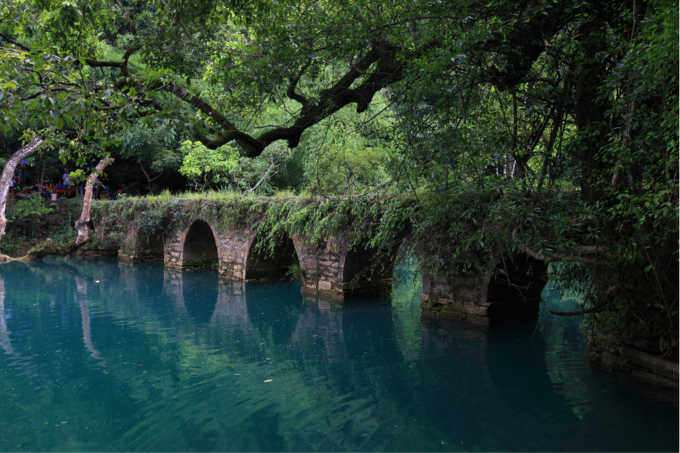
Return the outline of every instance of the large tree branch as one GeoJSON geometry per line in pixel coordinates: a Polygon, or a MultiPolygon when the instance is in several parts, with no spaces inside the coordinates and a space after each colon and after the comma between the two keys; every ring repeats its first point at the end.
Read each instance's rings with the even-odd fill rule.
{"type": "Polygon", "coordinates": [[[547,46],[547,40],[558,34],[574,17],[575,11],[569,9],[571,5],[564,2],[550,5],[551,7],[535,12],[534,16],[525,21],[518,20],[512,30],[503,31],[493,34],[491,39],[487,40],[478,47],[483,52],[494,52],[505,56],[505,63],[501,68],[491,67],[487,70],[488,80],[502,91],[516,86],[524,79],[547,46]]]}
{"type": "Polygon", "coordinates": [[[1,37],[8,42],[18,47],[27,52],[30,52],[30,48],[27,47],[12,39],[7,35],[3,33],[0,33],[0,37],[1,37]]]}
{"type": "Polygon", "coordinates": [[[128,69],[128,62],[130,57],[140,49],[137,46],[133,45],[127,49],[122,58],[121,61],[102,61],[91,59],[84,59],[84,63],[94,68],[99,67],[115,67],[120,69],[123,76],[128,78],[130,75],[128,69]]]}
{"type": "MultiPolygon", "coordinates": [[[[286,140],[291,148],[297,146],[303,132],[348,105],[353,103],[357,104],[357,112],[361,113],[367,109],[374,95],[380,90],[401,80],[406,62],[433,48],[440,46],[439,40],[427,43],[415,51],[406,52],[386,42],[374,42],[371,49],[361,58],[330,88],[324,91],[313,101],[303,108],[291,126],[272,129],[254,138],[237,130],[229,123],[233,129],[222,131],[213,141],[199,135],[202,142],[210,148],[215,148],[234,140],[241,140],[252,146],[252,151],[248,153],[248,157],[256,157],[270,144],[279,140],[286,140]],[[350,88],[353,83],[362,76],[366,76],[365,80],[355,88],[350,88]],[[374,71],[368,73],[369,68],[375,63],[374,71]]],[[[213,112],[212,117],[218,119],[213,112]]]]}
{"type": "Polygon", "coordinates": [[[128,49],[121,62],[97,61],[86,60],[86,63],[94,67],[119,67],[124,76],[120,81],[113,84],[114,88],[121,90],[127,86],[167,92],[212,118],[221,129],[214,138],[209,138],[197,131],[195,135],[205,146],[214,149],[232,141],[237,141],[245,150],[248,157],[254,158],[261,154],[268,145],[279,140],[286,140],[291,149],[298,145],[303,132],[348,105],[357,103],[357,112],[361,113],[367,109],[374,95],[380,90],[401,80],[406,62],[421,55],[425,52],[441,45],[439,40],[429,42],[415,50],[406,51],[385,41],[374,40],[365,54],[352,64],[347,72],[329,88],[321,92],[314,102],[294,92],[303,70],[297,78],[290,81],[288,95],[304,105],[292,125],[285,127],[277,127],[254,137],[240,130],[220,112],[200,97],[177,85],[159,82],[149,85],[142,79],[129,76],[127,69],[127,59],[138,49],[133,46],[128,49]],[[366,77],[356,88],[350,88],[360,77],[366,77]]]}
{"type": "Polygon", "coordinates": [[[298,102],[303,106],[303,108],[308,106],[309,100],[303,95],[297,92],[296,88],[302,76],[311,63],[307,62],[308,63],[304,64],[299,73],[295,76],[289,79],[289,85],[287,89],[287,95],[289,98],[298,102]]]}

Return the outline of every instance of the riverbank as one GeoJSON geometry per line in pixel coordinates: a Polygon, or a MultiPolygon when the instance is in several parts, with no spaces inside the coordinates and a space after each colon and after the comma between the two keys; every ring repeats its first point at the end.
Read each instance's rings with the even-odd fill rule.
{"type": "Polygon", "coordinates": [[[30,199],[10,199],[6,207],[6,214],[8,221],[6,234],[0,243],[0,253],[13,257],[23,256],[33,247],[49,238],[54,244],[65,244],[75,239],[77,233],[74,227],[74,223],[82,211],[82,200],[78,198],[58,200],[54,201],[41,199],[43,197],[35,197],[30,199]]]}

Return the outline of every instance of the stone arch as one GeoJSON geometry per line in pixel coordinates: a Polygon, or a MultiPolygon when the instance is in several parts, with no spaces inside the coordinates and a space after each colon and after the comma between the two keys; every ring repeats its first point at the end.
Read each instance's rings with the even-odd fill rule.
{"type": "Polygon", "coordinates": [[[220,258],[220,249],[218,240],[218,236],[213,227],[208,222],[201,218],[197,218],[188,227],[181,243],[179,263],[182,268],[219,268],[220,258]]]}
{"type": "Polygon", "coordinates": [[[338,279],[342,282],[346,295],[356,296],[365,295],[375,295],[390,294],[392,287],[392,278],[400,244],[396,245],[387,254],[374,248],[369,247],[364,243],[358,243],[341,256],[338,279]]]}
{"type": "Polygon", "coordinates": [[[490,315],[503,315],[507,317],[511,314],[504,311],[512,312],[510,317],[517,319],[532,317],[537,315],[541,298],[541,294],[546,283],[545,278],[548,268],[547,264],[524,254],[516,254],[505,257],[498,262],[495,271],[490,276],[486,290],[486,302],[490,304],[490,315]]]}
{"type": "Polygon", "coordinates": [[[296,265],[300,266],[299,254],[295,243],[291,235],[285,234],[275,245],[273,250],[266,244],[261,243],[257,235],[254,235],[248,247],[245,259],[245,270],[244,279],[249,280],[270,279],[282,279],[287,278],[292,270],[291,267],[296,265]]]}
{"type": "Polygon", "coordinates": [[[457,271],[443,272],[436,275],[424,274],[421,310],[424,317],[463,320],[469,322],[485,324],[510,322],[535,318],[538,314],[542,290],[545,284],[545,276],[547,272],[547,264],[522,254],[500,256],[500,252],[490,265],[484,269],[474,267],[463,272],[457,271]]]}

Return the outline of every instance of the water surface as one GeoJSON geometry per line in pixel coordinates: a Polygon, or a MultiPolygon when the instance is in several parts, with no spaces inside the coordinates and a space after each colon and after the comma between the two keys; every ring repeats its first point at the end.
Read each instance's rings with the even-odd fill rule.
{"type": "MultiPolygon", "coordinates": [[[[420,320],[417,284],[404,272],[393,297],[346,305],[300,295],[301,283],[247,283],[222,280],[214,273],[181,273],[158,266],[57,259],[38,264],[9,263],[0,267],[0,451],[14,451],[542,451],[678,451],[678,400],[604,373],[586,363],[579,320],[544,316],[536,329],[536,322],[485,330],[420,320]]],[[[548,302],[550,307],[571,308],[555,291],[548,302]]]]}

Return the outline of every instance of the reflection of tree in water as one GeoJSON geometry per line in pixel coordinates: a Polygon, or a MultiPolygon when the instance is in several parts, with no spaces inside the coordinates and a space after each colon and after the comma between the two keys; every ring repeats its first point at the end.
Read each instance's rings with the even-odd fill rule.
{"type": "MultiPolygon", "coordinates": [[[[210,325],[201,327],[194,323],[180,323],[177,328],[193,334],[176,342],[178,353],[175,361],[181,381],[195,380],[214,373],[221,375],[227,369],[233,369],[244,376],[260,375],[261,378],[240,382],[233,391],[219,390],[207,402],[205,393],[198,394],[200,386],[183,395],[184,400],[196,400],[190,411],[182,408],[183,416],[167,431],[168,441],[157,439],[147,447],[155,449],[208,444],[223,448],[250,449],[256,443],[262,447],[280,445],[273,433],[286,432],[285,441],[286,449],[329,449],[360,450],[363,446],[372,445],[379,449],[389,449],[388,435],[374,436],[377,429],[390,423],[401,425],[403,421],[395,402],[395,396],[403,392],[405,383],[395,381],[389,362],[383,363],[380,369],[367,369],[348,359],[344,340],[348,328],[355,337],[353,360],[363,354],[371,357],[394,356],[396,346],[391,336],[391,308],[386,300],[383,304],[353,307],[356,313],[348,315],[347,307],[313,302],[300,307],[301,299],[298,287],[291,291],[285,285],[264,291],[255,284],[247,284],[243,293],[231,283],[219,283],[220,291],[210,325]],[[254,412],[267,418],[259,423],[252,412],[232,408],[248,393],[259,397],[248,402],[254,412]],[[361,310],[379,310],[383,315],[378,325],[363,322],[361,310]],[[289,382],[283,395],[277,386],[262,387],[262,378],[273,377],[277,383],[284,379],[289,382]],[[267,401],[281,400],[282,396],[296,401],[292,405],[267,407],[267,401]],[[205,349],[208,345],[229,344],[229,348],[214,356],[205,349]],[[214,414],[213,400],[222,401],[223,407],[219,421],[205,414],[214,414]],[[377,330],[387,332],[389,338],[367,342],[377,330]],[[200,433],[230,433],[217,438],[209,436],[198,439],[200,433]],[[293,318],[288,325],[278,322],[282,317],[293,318]],[[275,301],[286,292],[283,303],[275,301]],[[215,337],[205,344],[209,332],[215,337]],[[286,418],[279,418],[284,406],[286,418]],[[236,303],[229,306],[229,298],[236,303]],[[380,396],[373,396],[378,388],[380,396]]],[[[165,289],[173,288],[184,295],[185,272],[165,289]]],[[[168,314],[161,316],[168,322],[180,322],[168,314]]],[[[419,443],[414,441],[411,448],[416,449],[419,443]]],[[[412,438],[419,439],[421,435],[414,433],[412,438]]]]}
{"type": "MultiPolygon", "coordinates": [[[[94,277],[88,262],[84,268],[62,266],[67,275],[57,277],[47,269],[21,270],[27,275],[33,272],[30,297],[22,301],[22,319],[34,319],[27,309],[44,311],[41,330],[29,341],[12,343],[13,351],[28,349],[41,354],[50,388],[63,370],[75,376],[77,388],[51,390],[37,396],[41,405],[65,396],[73,403],[58,411],[97,429],[102,433],[95,443],[91,437],[78,438],[87,449],[136,450],[376,450],[453,448],[449,442],[440,448],[441,439],[463,440],[462,448],[497,449],[553,446],[557,449],[585,445],[553,434],[555,427],[574,427],[573,401],[564,390],[579,372],[560,369],[560,355],[552,362],[541,335],[535,343],[516,341],[523,335],[530,339],[535,323],[526,330],[487,331],[415,320],[409,300],[417,290],[397,288],[396,298],[342,305],[300,297],[298,285],[267,285],[207,279],[213,311],[193,316],[186,302],[203,277],[188,285],[196,274],[168,273],[160,266],[104,265],[103,277],[94,277]],[[107,359],[108,375],[103,375],[91,357],[93,350],[107,359]],[[57,358],[52,352],[55,340],[75,346],[57,358]],[[61,285],[54,309],[44,302],[57,282],[61,285]],[[119,433],[110,432],[110,424],[124,419],[127,423],[119,433]],[[288,323],[280,323],[281,317],[292,317],[288,323]],[[546,432],[555,439],[546,441],[546,432]],[[76,271],[90,274],[73,276],[76,271]]],[[[21,417],[21,400],[1,389],[3,404],[1,419],[21,417]]],[[[60,442],[51,434],[39,433],[44,449],[52,449],[60,442]]],[[[575,430],[575,438],[588,438],[596,428],[575,430]]],[[[571,333],[565,329],[557,341],[571,341],[571,333]]],[[[582,423],[598,426],[587,412],[582,423]]],[[[17,290],[5,283],[5,294],[17,290]]],[[[32,391],[27,383],[20,391],[32,391]]]]}
{"type": "MultiPolygon", "coordinates": [[[[3,267],[3,280],[10,277],[11,285],[5,288],[5,301],[11,300],[16,317],[17,333],[24,340],[14,345],[15,355],[21,353],[25,358],[1,363],[10,374],[3,374],[12,391],[7,393],[0,389],[2,408],[0,412],[0,426],[17,427],[33,425],[30,431],[9,428],[2,433],[6,441],[34,450],[54,450],[56,445],[66,450],[100,450],[100,442],[106,443],[114,437],[114,432],[107,440],[108,422],[134,412],[136,408],[129,391],[138,374],[119,369],[115,372],[104,376],[89,355],[99,353],[91,339],[100,332],[116,335],[116,325],[107,325],[105,320],[97,317],[98,323],[90,322],[92,305],[89,301],[94,293],[93,284],[67,262],[49,263],[11,263],[3,267]],[[86,426],[100,434],[96,440],[86,430],[70,431],[68,426],[86,426]],[[54,419],[58,425],[61,420],[69,420],[69,425],[62,429],[55,428],[54,419]],[[36,413],[43,420],[53,422],[49,425],[35,424],[36,413]],[[27,327],[38,323],[40,328],[30,330],[30,336],[25,335],[27,327]],[[74,293],[81,299],[73,300],[74,293]]],[[[133,356],[140,351],[107,342],[100,356],[133,356]]],[[[0,311],[4,316],[5,306],[0,311]]]]}
{"type": "Polygon", "coordinates": [[[12,346],[9,332],[7,328],[6,319],[7,317],[4,304],[5,302],[5,284],[4,280],[0,274],[0,346],[4,350],[5,354],[13,354],[14,352],[12,346]]]}
{"type": "Polygon", "coordinates": [[[81,277],[75,277],[77,290],[74,293],[74,300],[79,303],[81,314],[81,320],[83,336],[83,341],[86,348],[90,353],[91,357],[97,360],[99,365],[103,367],[107,366],[102,358],[100,352],[95,347],[93,343],[90,322],[89,303],[87,297],[87,281],[81,277]]]}

